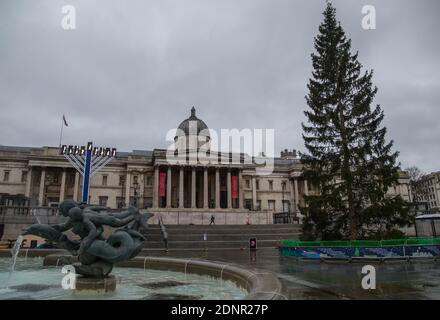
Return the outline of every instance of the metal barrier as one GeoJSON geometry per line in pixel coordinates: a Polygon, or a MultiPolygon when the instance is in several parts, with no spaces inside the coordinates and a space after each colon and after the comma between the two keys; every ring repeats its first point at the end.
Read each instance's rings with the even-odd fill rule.
{"type": "Polygon", "coordinates": [[[281,213],[274,213],[273,216],[273,220],[274,224],[292,224],[296,221],[298,223],[299,223],[299,219],[296,214],[291,213],[287,212],[283,212],[281,213]]]}
{"type": "Polygon", "coordinates": [[[161,215],[158,220],[159,221],[159,225],[161,230],[162,236],[164,243],[165,249],[168,250],[168,236],[165,225],[164,224],[161,215]]]}

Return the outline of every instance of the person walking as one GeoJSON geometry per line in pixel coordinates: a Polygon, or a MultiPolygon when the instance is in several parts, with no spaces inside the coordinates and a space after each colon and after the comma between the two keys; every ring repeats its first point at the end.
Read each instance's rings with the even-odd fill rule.
{"type": "Polygon", "coordinates": [[[214,224],[215,226],[215,219],[214,215],[211,215],[210,224],[210,225],[214,224]]]}

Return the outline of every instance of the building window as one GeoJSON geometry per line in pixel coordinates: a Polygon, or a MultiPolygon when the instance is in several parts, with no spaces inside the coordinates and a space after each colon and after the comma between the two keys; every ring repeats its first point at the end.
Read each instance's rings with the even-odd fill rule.
{"type": "Polygon", "coordinates": [[[144,208],[151,208],[153,205],[153,198],[151,197],[145,197],[144,200],[144,208]]]}
{"type": "Polygon", "coordinates": [[[250,210],[252,210],[252,199],[245,199],[244,204],[244,208],[250,210]]]}
{"type": "Polygon", "coordinates": [[[118,209],[120,209],[124,207],[124,198],[122,197],[117,197],[116,200],[116,204],[118,209]]]}
{"type": "Polygon", "coordinates": [[[119,186],[124,186],[125,182],[125,175],[120,175],[119,178],[119,186]]]}
{"type": "Polygon", "coordinates": [[[138,183],[138,176],[133,176],[133,185],[137,185],[138,183]]]}
{"type": "Polygon", "coordinates": [[[246,188],[248,188],[249,190],[250,186],[250,181],[251,180],[247,179],[245,181],[246,188]]]}
{"type": "Polygon", "coordinates": [[[256,204],[257,204],[256,210],[259,211],[261,210],[261,200],[257,200],[256,204]]]}
{"type": "Polygon", "coordinates": [[[9,182],[10,175],[10,171],[8,170],[6,171],[4,171],[3,183],[4,182],[9,182]]]}
{"type": "Polygon", "coordinates": [[[108,175],[107,177],[107,175],[103,175],[102,178],[102,186],[107,186],[108,175]]]}
{"type": "Polygon", "coordinates": [[[273,189],[273,181],[271,180],[269,180],[269,190],[272,191],[273,189]]]}
{"type": "Polygon", "coordinates": [[[256,180],[256,190],[259,190],[260,188],[259,184],[259,180],[256,180]]]}
{"type": "Polygon", "coordinates": [[[283,203],[283,212],[290,212],[290,201],[286,200],[284,200],[283,203]]]}
{"type": "Polygon", "coordinates": [[[27,176],[28,172],[26,171],[22,171],[21,181],[22,183],[26,183],[27,181],[27,176]]]}
{"type": "Polygon", "coordinates": [[[276,210],[275,209],[275,200],[268,200],[268,209],[272,211],[276,210]]]}
{"type": "Polygon", "coordinates": [[[147,176],[146,179],[146,184],[147,186],[151,186],[152,184],[152,177],[151,176],[147,176]]]}
{"type": "Polygon", "coordinates": [[[106,207],[107,205],[108,200],[108,196],[100,196],[99,199],[99,205],[102,206],[106,207]]]}

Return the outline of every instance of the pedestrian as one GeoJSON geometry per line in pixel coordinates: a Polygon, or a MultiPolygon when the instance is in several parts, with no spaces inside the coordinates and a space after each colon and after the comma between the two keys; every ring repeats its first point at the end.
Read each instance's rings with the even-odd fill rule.
{"type": "Polygon", "coordinates": [[[210,225],[214,224],[215,226],[215,219],[214,215],[211,215],[210,224],[210,225]]]}

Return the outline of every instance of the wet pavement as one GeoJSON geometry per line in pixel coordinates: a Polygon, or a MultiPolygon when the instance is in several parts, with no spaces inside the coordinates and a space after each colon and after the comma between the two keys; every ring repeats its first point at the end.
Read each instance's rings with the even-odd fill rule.
{"type": "Polygon", "coordinates": [[[359,263],[337,262],[319,262],[299,260],[293,257],[282,257],[276,249],[264,248],[251,253],[249,250],[229,249],[216,250],[212,249],[207,251],[195,250],[172,250],[167,253],[161,250],[142,251],[142,255],[159,256],[166,256],[180,258],[204,259],[227,263],[235,263],[253,269],[264,270],[276,273],[284,287],[284,295],[289,299],[422,299],[440,299],[440,262],[428,261],[413,262],[359,263]],[[372,265],[376,268],[376,290],[364,290],[361,284],[363,276],[362,267],[367,264],[372,265]]]}

